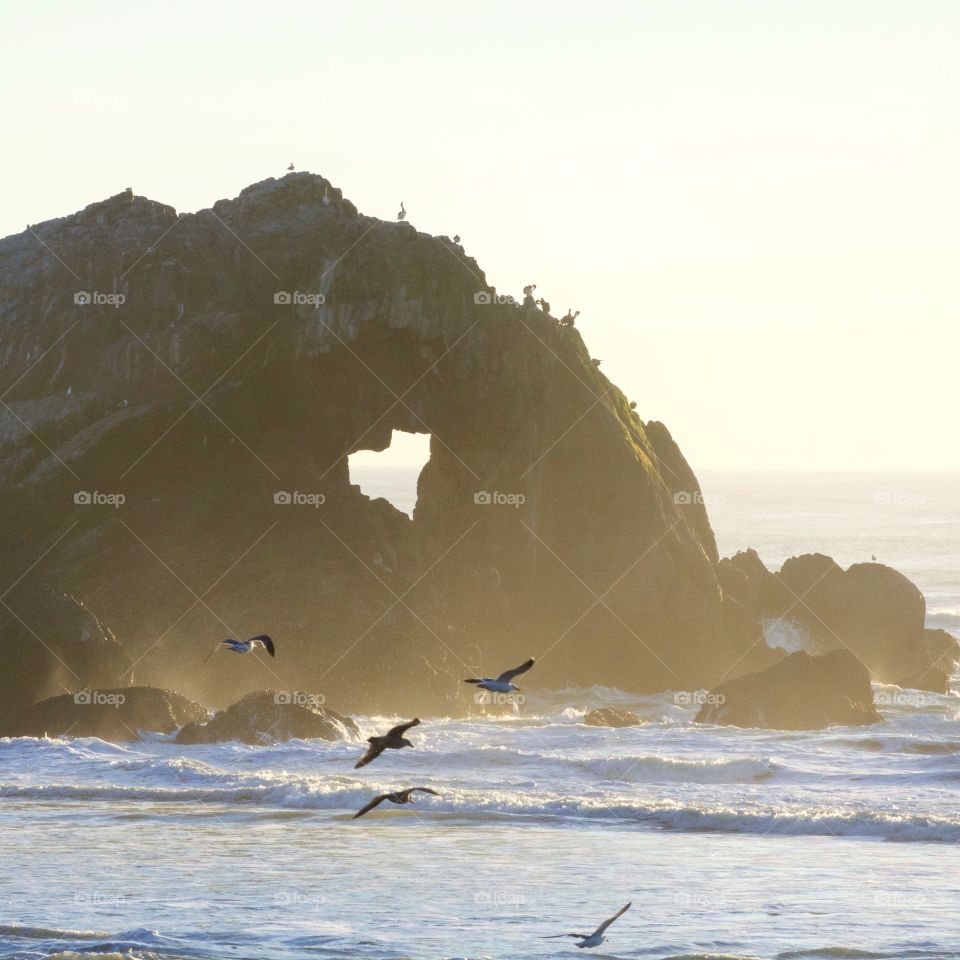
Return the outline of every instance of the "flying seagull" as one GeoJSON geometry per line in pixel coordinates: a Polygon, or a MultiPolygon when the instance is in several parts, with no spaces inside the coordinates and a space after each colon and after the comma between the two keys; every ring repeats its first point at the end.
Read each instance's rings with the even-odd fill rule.
{"type": "Polygon", "coordinates": [[[475,678],[466,679],[462,682],[475,684],[488,691],[498,693],[507,693],[520,688],[511,682],[515,677],[528,671],[534,664],[535,660],[531,658],[518,667],[504,672],[494,679],[488,678],[479,679],[475,678]]]}
{"type": "Polygon", "coordinates": [[[402,735],[409,729],[420,724],[419,718],[415,718],[411,721],[393,727],[383,736],[374,736],[368,738],[369,747],[364,755],[355,765],[355,769],[360,768],[368,764],[378,757],[386,748],[399,749],[406,747],[413,747],[412,743],[402,735]]]}
{"type": "Polygon", "coordinates": [[[232,652],[244,654],[249,653],[259,646],[263,648],[271,657],[275,657],[275,647],[271,638],[267,635],[259,635],[243,641],[233,638],[229,638],[219,642],[202,662],[206,662],[219,649],[225,647],[232,652]]]}
{"type": "Polygon", "coordinates": [[[413,795],[416,791],[427,793],[433,795],[438,795],[436,791],[432,789],[423,787],[412,787],[396,792],[383,794],[375,797],[354,815],[353,819],[360,818],[372,810],[385,800],[395,804],[401,804],[414,803],[416,799],[413,795]]]}
{"type": "Polygon", "coordinates": [[[397,215],[397,219],[402,221],[406,218],[406,213],[403,202],[401,202],[400,209],[397,215]]]}
{"type": "Polygon", "coordinates": [[[628,902],[627,904],[611,917],[603,922],[592,934],[570,933],[561,934],[544,937],[546,939],[552,939],[562,937],[570,937],[580,939],[580,943],[574,945],[579,948],[592,948],[601,945],[607,938],[603,936],[606,930],[624,913],[631,907],[632,902],[628,902]]]}

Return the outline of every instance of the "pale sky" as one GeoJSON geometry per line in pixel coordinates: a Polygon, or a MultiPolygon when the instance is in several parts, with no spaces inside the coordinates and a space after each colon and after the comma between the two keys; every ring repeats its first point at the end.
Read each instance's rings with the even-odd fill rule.
{"type": "Polygon", "coordinates": [[[604,372],[638,402],[640,416],[664,420],[695,467],[960,468],[956,423],[960,394],[960,2],[927,0],[636,0],[624,3],[421,3],[33,2],[0,2],[0,79],[3,84],[0,235],[80,208],[125,188],[191,212],[295,165],[330,178],[365,213],[392,219],[402,199],[416,228],[460,236],[502,293],[534,281],[557,315],[580,308],[580,328],[604,372]]]}

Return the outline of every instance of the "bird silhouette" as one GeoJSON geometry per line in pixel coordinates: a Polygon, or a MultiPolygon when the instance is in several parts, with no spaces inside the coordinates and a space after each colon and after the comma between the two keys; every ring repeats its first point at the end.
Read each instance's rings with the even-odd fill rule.
{"type": "Polygon", "coordinates": [[[397,215],[397,219],[402,221],[406,218],[406,213],[403,202],[401,202],[400,209],[397,215]]]}
{"type": "Polygon", "coordinates": [[[361,768],[376,759],[386,749],[401,749],[405,747],[413,747],[412,743],[403,737],[404,733],[411,728],[420,724],[420,720],[415,717],[412,721],[392,727],[385,735],[369,737],[367,741],[370,745],[363,757],[355,765],[355,769],[361,768]]]}
{"type": "Polygon", "coordinates": [[[370,801],[355,814],[353,819],[360,818],[383,802],[388,801],[392,803],[401,805],[415,802],[414,793],[419,791],[433,795],[438,795],[436,791],[432,789],[423,787],[412,787],[404,790],[380,795],[375,797],[370,801]]]}

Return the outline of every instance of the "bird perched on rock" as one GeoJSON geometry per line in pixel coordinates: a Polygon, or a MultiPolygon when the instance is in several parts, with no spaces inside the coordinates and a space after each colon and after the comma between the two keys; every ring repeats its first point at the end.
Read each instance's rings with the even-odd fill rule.
{"type": "Polygon", "coordinates": [[[570,937],[579,939],[583,941],[574,945],[579,948],[592,948],[598,946],[604,942],[607,938],[603,935],[610,925],[614,922],[631,907],[632,902],[628,902],[627,904],[611,917],[603,922],[592,934],[568,933],[543,937],[546,939],[552,939],[562,937],[570,937]]]}
{"type": "Polygon", "coordinates": [[[271,657],[275,657],[275,647],[271,638],[267,635],[260,635],[243,641],[232,638],[228,638],[218,643],[203,661],[206,662],[218,650],[224,647],[232,652],[244,654],[252,652],[257,647],[262,647],[271,657]]]}
{"type": "Polygon", "coordinates": [[[386,749],[400,749],[404,747],[413,747],[412,743],[403,737],[404,733],[411,728],[420,724],[420,720],[415,717],[412,721],[392,727],[385,735],[369,737],[367,741],[370,745],[363,757],[355,765],[355,769],[363,767],[377,758],[386,749]]]}
{"type": "Polygon", "coordinates": [[[397,215],[397,219],[401,221],[405,219],[406,215],[405,207],[403,202],[401,202],[400,209],[397,215]]]}
{"type": "Polygon", "coordinates": [[[353,817],[353,819],[360,818],[372,810],[384,801],[388,801],[392,803],[401,805],[410,803],[414,803],[416,799],[413,795],[416,792],[422,792],[437,796],[437,791],[429,788],[419,787],[412,787],[396,792],[383,794],[374,798],[358,811],[353,817]]]}
{"type": "Polygon", "coordinates": [[[542,310],[545,314],[549,315],[551,307],[550,303],[546,301],[542,297],[535,302],[540,306],[542,310]]]}
{"type": "Polygon", "coordinates": [[[476,678],[466,679],[462,682],[473,684],[491,692],[500,693],[506,693],[521,689],[511,682],[515,677],[528,671],[534,664],[534,659],[530,658],[518,667],[504,672],[495,678],[476,678]]]}
{"type": "Polygon", "coordinates": [[[560,319],[560,324],[564,326],[573,326],[577,317],[578,317],[580,313],[579,309],[575,314],[569,308],[565,316],[560,319]]]}
{"type": "Polygon", "coordinates": [[[635,410],[637,407],[637,402],[635,401],[631,401],[629,405],[630,410],[635,410]]]}
{"type": "Polygon", "coordinates": [[[459,234],[455,234],[453,238],[453,242],[456,244],[459,244],[461,240],[459,234]]]}
{"type": "Polygon", "coordinates": [[[295,168],[293,163],[292,162],[288,165],[287,170],[292,172],[295,168]]]}
{"type": "Polygon", "coordinates": [[[324,193],[321,199],[322,204],[325,206],[329,206],[331,202],[331,198],[330,198],[328,189],[329,188],[325,187],[324,193]]]}

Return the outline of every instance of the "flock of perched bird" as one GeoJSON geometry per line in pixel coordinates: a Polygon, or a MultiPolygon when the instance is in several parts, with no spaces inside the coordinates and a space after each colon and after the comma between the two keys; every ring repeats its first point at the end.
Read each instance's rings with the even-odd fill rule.
{"type": "MultiPolygon", "coordinates": [[[[374,761],[387,749],[413,748],[414,744],[403,735],[421,722],[418,717],[390,728],[385,734],[366,738],[369,745],[363,756],[356,763],[354,769],[362,768],[374,761]]],[[[530,658],[518,667],[505,671],[494,678],[468,678],[463,681],[493,693],[507,694],[520,689],[512,680],[531,669],[536,660],[530,658]]],[[[385,801],[399,805],[416,802],[414,794],[420,792],[437,796],[438,792],[429,787],[415,786],[375,796],[356,813],[352,819],[357,819],[367,814],[385,801]]],[[[230,638],[219,642],[206,658],[204,663],[218,650],[223,648],[235,653],[249,653],[258,648],[264,649],[271,657],[275,657],[275,646],[269,635],[259,635],[244,641],[230,638]]],[[[591,933],[566,933],[547,936],[543,939],[570,937],[581,941],[574,945],[580,948],[590,948],[598,946],[606,941],[605,933],[612,923],[630,908],[632,903],[628,902],[623,908],[602,923],[591,933]]]]}

